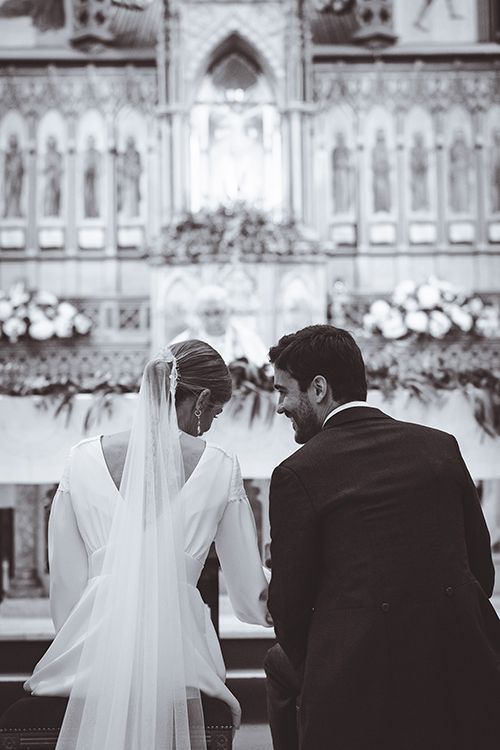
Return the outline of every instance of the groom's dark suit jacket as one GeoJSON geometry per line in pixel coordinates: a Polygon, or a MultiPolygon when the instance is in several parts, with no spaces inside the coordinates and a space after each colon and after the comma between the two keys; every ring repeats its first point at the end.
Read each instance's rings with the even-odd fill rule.
{"type": "Polygon", "coordinates": [[[488,599],[492,595],[494,576],[489,537],[476,491],[453,437],[437,430],[394,420],[375,408],[354,407],[333,415],[320,433],[282,463],[273,473],[270,499],[272,571],[270,607],[279,641],[303,681],[300,727],[301,750],[498,750],[500,746],[500,623],[488,599]]]}

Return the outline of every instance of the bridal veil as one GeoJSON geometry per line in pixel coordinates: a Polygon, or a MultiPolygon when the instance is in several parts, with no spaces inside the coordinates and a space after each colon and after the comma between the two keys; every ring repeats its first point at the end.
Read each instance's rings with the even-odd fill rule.
{"type": "Polygon", "coordinates": [[[149,362],[144,372],[120,486],[121,499],[115,512],[86,640],[56,750],[206,750],[203,715],[190,633],[184,545],[183,508],[179,493],[185,481],[175,406],[177,364],[171,352],[167,349],[149,362]]]}

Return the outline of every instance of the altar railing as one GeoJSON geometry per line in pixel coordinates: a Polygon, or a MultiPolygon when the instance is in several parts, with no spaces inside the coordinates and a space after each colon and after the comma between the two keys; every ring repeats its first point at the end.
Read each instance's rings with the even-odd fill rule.
{"type": "Polygon", "coordinates": [[[105,378],[113,381],[124,380],[137,380],[149,355],[149,339],[146,332],[140,341],[121,340],[116,335],[114,341],[97,341],[93,338],[77,341],[51,340],[44,342],[19,342],[15,344],[0,344],[0,385],[8,378],[15,382],[26,381],[29,377],[30,383],[36,378],[47,378],[52,382],[70,380],[76,384],[81,383],[89,378],[105,378]]]}
{"type": "Polygon", "coordinates": [[[451,372],[469,371],[483,369],[493,372],[497,371],[500,377],[500,338],[484,338],[472,337],[465,334],[451,338],[436,340],[413,341],[405,340],[387,341],[378,337],[368,336],[363,337],[355,334],[368,368],[373,361],[387,358],[391,355],[395,355],[402,370],[436,370],[444,365],[451,372]]]}

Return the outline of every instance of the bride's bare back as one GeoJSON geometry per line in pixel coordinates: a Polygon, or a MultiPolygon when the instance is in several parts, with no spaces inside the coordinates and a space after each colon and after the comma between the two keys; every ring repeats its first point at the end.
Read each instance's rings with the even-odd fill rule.
{"type": "MultiPolygon", "coordinates": [[[[130,431],[123,432],[102,436],[101,440],[101,444],[104,457],[108,470],[117,488],[119,488],[122,477],[126,454],[127,449],[130,436],[130,431]]],[[[190,477],[197,465],[202,455],[206,445],[205,441],[199,438],[195,437],[181,431],[180,438],[180,442],[184,467],[185,478],[186,480],[190,477]]]]}

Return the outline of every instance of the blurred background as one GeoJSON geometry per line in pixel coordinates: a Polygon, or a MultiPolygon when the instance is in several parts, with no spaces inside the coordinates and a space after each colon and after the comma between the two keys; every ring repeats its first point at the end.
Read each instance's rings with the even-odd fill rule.
{"type": "MultiPolygon", "coordinates": [[[[143,364],[151,352],[173,340],[199,336],[221,351],[233,374],[236,394],[208,438],[239,452],[264,562],[268,559],[268,485],[273,467],[296,448],[288,423],[276,416],[266,350],[283,334],[312,323],[329,322],[353,331],[366,357],[371,402],[395,416],[454,432],[481,495],[497,562],[500,547],[500,4],[494,0],[57,0],[0,0],[0,558],[1,564],[0,647],[3,651],[0,700],[4,705],[52,636],[48,613],[47,522],[51,499],[70,445],[87,436],[123,429],[129,424],[143,364]]],[[[208,584],[232,683],[252,719],[263,714],[262,656],[271,641],[269,633],[237,623],[214,572],[208,584]]]]}

